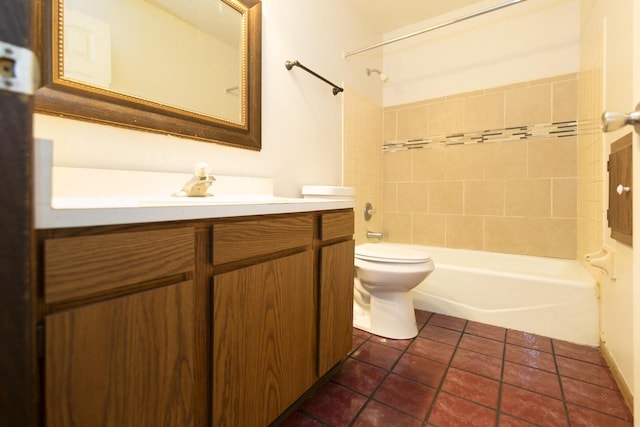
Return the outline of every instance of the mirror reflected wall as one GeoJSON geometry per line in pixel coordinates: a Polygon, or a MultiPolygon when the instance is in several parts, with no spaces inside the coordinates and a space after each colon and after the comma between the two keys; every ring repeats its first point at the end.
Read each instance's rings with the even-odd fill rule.
{"type": "Polygon", "coordinates": [[[36,111],[103,123],[177,135],[253,149],[260,149],[261,31],[260,2],[252,0],[197,0],[186,2],[179,0],[52,0],[37,8],[36,24],[42,37],[38,38],[44,69],[45,86],[36,92],[36,111]]]}

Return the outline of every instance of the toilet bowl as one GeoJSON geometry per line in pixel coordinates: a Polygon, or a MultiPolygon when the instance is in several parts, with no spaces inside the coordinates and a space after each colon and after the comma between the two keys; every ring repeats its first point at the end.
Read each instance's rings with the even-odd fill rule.
{"type": "Polygon", "coordinates": [[[434,269],[434,264],[427,253],[401,244],[383,243],[368,243],[357,246],[355,251],[354,306],[354,327],[382,337],[397,339],[407,339],[415,337],[418,333],[412,298],[410,291],[425,279],[434,269]]]}

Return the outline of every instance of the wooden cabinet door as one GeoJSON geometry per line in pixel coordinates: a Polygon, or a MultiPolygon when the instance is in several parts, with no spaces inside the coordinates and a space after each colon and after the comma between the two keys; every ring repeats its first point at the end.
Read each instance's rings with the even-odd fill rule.
{"type": "Polygon", "coordinates": [[[344,242],[321,248],[320,265],[319,339],[318,358],[318,375],[322,375],[334,366],[348,354],[352,346],[353,302],[354,260],[354,240],[344,242]]]}
{"type": "Polygon", "coordinates": [[[45,358],[45,380],[46,426],[190,426],[194,424],[194,357],[194,282],[187,281],[174,285],[166,286],[65,311],[47,316],[45,326],[46,351],[45,358]]]}
{"type": "Polygon", "coordinates": [[[607,213],[608,225],[611,229],[611,237],[625,244],[632,245],[633,235],[633,228],[632,224],[633,212],[633,194],[632,190],[633,170],[633,165],[632,134],[630,133],[611,144],[611,152],[608,163],[609,177],[609,207],[607,213]]]}
{"type": "Polygon", "coordinates": [[[213,425],[218,427],[255,426],[266,426],[300,397],[314,382],[316,314],[314,307],[313,252],[309,250],[304,252],[214,276],[213,295],[213,359],[213,425]]]}

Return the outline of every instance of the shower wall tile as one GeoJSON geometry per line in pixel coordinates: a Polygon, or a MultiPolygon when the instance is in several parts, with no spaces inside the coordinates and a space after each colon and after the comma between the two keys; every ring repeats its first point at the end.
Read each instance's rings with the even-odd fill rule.
{"type": "Polygon", "coordinates": [[[409,150],[412,154],[413,181],[419,181],[442,180],[446,179],[446,154],[445,149],[438,148],[434,149],[409,150]]]}
{"type": "Polygon", "coordinates": [[[384,159],[383,176],[384,182],[408,182],[412,180],[412,163],[411,158],[412,154],[410,150],[402,151],[390,153],[385,153],[384,159]]]}
{"type": "Polygon", "coordinates": [[[522,143],[502,142],[500,143],[487,144],[485,150],[485,173],[484,177],[488,179],[517,179],[526,178],[527,174],[527,145],[522,143]]]}
{"type": "Polygon", "coordinates": [[[528,175],[530,178],[553,177],[575,177],[577,173],[577,139],[573,136],[568,138],[536,140],[528,141],[528,175]]]}
{"type": "Polygon", "coordinates": [[[394,212],[394,213],[398,211],[397,196],[397,183],[383,183],[383,211],[386,212],[394,212]]]}
{"type": "Polygon", "coordinates": [[[398,183],[397,192],[397,196],[398,210],[401,212],[427,212],[428,187],[428,184],[424,182],[412,182],[408,183],[398,183]]]}
{"type": "Polygon", "coordinates": [[[413,214],[413,226],[411,243],[432,246],[446,246],[446,215],[413,214]]]}
{"type": "Polygon", "coordinates": [[[394,140],[398,139],[397,132],[397,110],[388,110],[384,112],[383,119],[384,134],[383,136],[384,140],[394,140]]]}
{"type": "Polygon", "coordinates": [[[577,178],[558,178],[553,180],[553,196],[552,205],[553,209],[552,213],[552,217],[576,218],[577,214],[577,178]]]}
{"type": "Polygon", "coordinates": [[[425,105],[422,106],[397,110],[397,138],[400,139],[410,138],[414,135],[424,136],[428,134],[427,117],[428,119],[428,107],[425,105]]]}
{"type": "Polygon", "coordinates": [[[464,215],[498,215],[503,216],[505,212],[505,186],[503,180],[481,180],[477,181],[469,180],[464,182],[464,215]]]}
{"type": "Polygon", "coordinates": [[[506,91],[505,114],[505,124],[506,128],[538,123],[547,123],[551,122],[552,88],[552,84],[540,84],[523,88],[506,91]]]}
{"type": "MultiPolygon", "coordinates": [[[[594,110],[593,106],[577,105],[577,91],[582,87],[577,74],[566,74],[549,78],[384,108],[383,196],[384,228],[391,241],[575,259],[578,249],[594,246],[602,227],[600,217],[602,210],[602,158],[597,124],[577,123],[579,111],[594,110]],[[426,186],[426,203],[423,197],[426,186]],[[584,232],[586,237],[577,237],[584,232]]],[[[588,76],[593,82],[598,76],[588,76]]]]}
{"type": "Polygon", "coordinates": [[[523,217],[495,217],[487,216],[484,220],[484,249],[488,251],[517,254],[527,254],[527,235],[521,231],[526,229],[527,225],[527,219],[523,217]]]}
{"type": "Polygon", "coordinates": [[[431,135],[446,135],[458,132],[460,132],[460,125],[464,119],[464,99],[455,99],[437,103],[429,104],[428,113],[428,133],[426,133],[422,136],[431,135]]]}
{"type": "Polygon", "coordinates": [[[551,179],[525,179],[523,180],[510,180],[506,182],[505,195],[505,215],[510,216],[533,217],[551,217],[551,179]]]}
{"type": "Polygon", "coordinates": [[[451,180],[480,179],[484,178],[485,147],[484,144],[472,144],[470,145],[460,145],[447,147],[444,151],[446,156],[445,167],[445,173],[446,179],[451,180]]]}
{"type": "Polygon", "coordinates": [[[483,216],[455,215],[446,217],[446,247],[479,250],[483,249],[483,216]]]}
{"type": "Polygon", "coordinates": [[[403,243],[411,242],[412,238],[412,215],[407,213],[384,213],[384,225],[383,232],[386,241],[392,242],[403,243]]]}
{"type": "Polygon", "coordinates": [[[577,117],[578,84],[576,79],[553,83],[553,109],[552,122],[561,122],[573,120],[577,117]]]}
{"type": "Polygon", "coordinates": [[[494,93],[484,94],[477,96],[468,95],[465,103],[463,132],[470,132],[493,129],[500,129],[505,127],[504,109],[505,103],[505,96],[503,91],[494,93]]]}
{"type": "Polygon", "coordinates": [[[428,199],[429,213],[436,214],[463,214],[463,181],[437,181],[429,183],[428,199]]]}
{"type": "Polygon", "coordinates": [[[344,94],[344,136],[343,185],[355,187],[356,191],[355,212],[355,224],[354,237],[357,244],[366,242],[366,230],[381,231],[383,220],[383,157],[382,153],[383,133],[383,107],[352,88],[348,88],[344,94]],[[371,202],[377,210],[370,222],[365,222],[363,213],[367,202],[371,202]]]}
{"type": "Polygon", "coordinates": [[[576,259],[577,223],[576,219],[536,218],[528,218],[527,225],[528,254],[533,255],[572,259],[576,259]]]}

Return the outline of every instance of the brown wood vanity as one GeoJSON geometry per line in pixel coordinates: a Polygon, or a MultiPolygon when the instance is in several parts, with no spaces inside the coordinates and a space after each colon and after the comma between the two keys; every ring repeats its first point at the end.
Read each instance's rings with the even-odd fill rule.
{"type": "Polygon", "coordinates": [[[148,426],[268,426],[349,353],[351,346],[353,274],[353,209],[136,224],[37,230],[40,351],[43,417],[47,426],[87,425],[148,426]]]}

